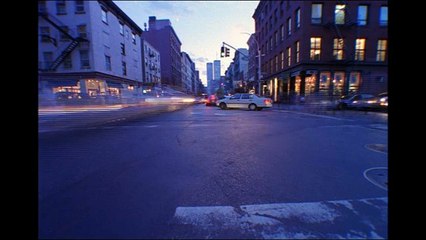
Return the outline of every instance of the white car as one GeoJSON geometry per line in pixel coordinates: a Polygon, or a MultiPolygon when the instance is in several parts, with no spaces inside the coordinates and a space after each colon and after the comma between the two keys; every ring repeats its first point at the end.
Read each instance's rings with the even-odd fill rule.
{"type": "Polygon", "coordinates": [[[217,106],[218,106],[223,110],[230,108],[233,108],[248,109],[252,111],[255,110],[261,110],[264,108],[271,108],[272,106],[272,99],[258,96],[254,94],[244,93],[239,93],[227,98],[221,99],[217,101],[217,106]]]}

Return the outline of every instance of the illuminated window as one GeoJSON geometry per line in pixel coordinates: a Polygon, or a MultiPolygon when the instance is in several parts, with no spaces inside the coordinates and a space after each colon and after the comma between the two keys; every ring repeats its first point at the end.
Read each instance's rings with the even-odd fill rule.
{"type": "Polygon", "coordinates": [[[312,24],[321,24],[322,20],[322,4],[320,4],[314,3],[316,4],[312,4],[311,21],[312,24]]]}
{"type": "Polygon", "coordinates": [[[346,5],[344,4],[337,4],[335,7],[335,24],[344,24],[345,22],[345,9],[346,5]]]}
{"type": "Polygon", "coordinates": [[[380,26],[387,26],[388,24],[388,7],[386,6],[382,6],[380,9],[380,17],[379,22],[380,26]]]}
{"type": "Polygon", "coordinates": [[[359,26],[363,26],[367,25],[368,10],[368,6],[366,5],[359,5],[358,8],[358,24],[359,26]]]}
{"type": "Polygon", "coordinates": [[[378,40],[377,49],[376,61],[380,61],[381,62],[385,61],[387,48],[387,40],[378,40]]]}
{"type": "Polygon", "coordinates": [[[358,38],[357,40],[356,38],[355,49],[355,60],[358,61],[364,61],[365,59],[365,45],[366,39],[362,38],[358,38]]]}
{"type": "Polygon", "coordinates": [[[284,52],[281,52],[281,69],[284,69],[284,58],[285,60],[284,56],[284,52]]]}
{"type": "Polygon", "coordinates": [[[290,66],[291,64],[291,47],[287,48],[287,66],[290,66]]]}
{"type": "Polygon", "coordinates": [[[300,43],[298,40],[295,45],[296,45],[296,62],[297,64],[300,60],[300,43]]]}
{"type": "Polygon", "coordinates": [[[344,44],[344,40],[341,38],[334,38],[333,47],[333,56],[335,60],[343,60],[344,56],[344,48],[343,50],[344,44]]]}
{"type": "Polygon", "coordinates": [[[310,40],[311,45],[310,50],[310,59],[313,60],[320,60],[321,48],[321,38],[319,37],[311,37],[310,40]]]}

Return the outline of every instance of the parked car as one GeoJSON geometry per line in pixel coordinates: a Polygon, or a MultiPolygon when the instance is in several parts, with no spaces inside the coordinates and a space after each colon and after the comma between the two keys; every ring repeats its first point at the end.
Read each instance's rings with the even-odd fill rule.
{"type": "Polygon", "coordinates": [[[254,94],[244,93],[240,93],[224,98],[217,101],[217,105],[223,110],[230,108],[233,108],[248,109],[252,111],[255,110],[261,110],[264,108],[271,108],[272,106],[272,99],[258,96],[254,94]]]}
{"type": "Polygon", "coordinates": [[[209,95],[205,104],[207,106],[217,106],[216,102],[217,100],[217,99],[216,95],[210,95],[210,97],[209,95]]]}
{"type": "Polygon", "coordinates": [[[371,94],[361,93],[360,94],[356,94],[343,96],[338,100],[336,104],[336,108],[340,110],[347,109],[351,109],[363,107],[360,105],[363,103],[362,100],[367,99],[374,97],[375,96],[371,94]]]}
{"type": "Polygon", "coordinates": [[[386,92],[382,93],[381,93],[376,96],[366,99],[362,100],[360,104],[360,107],[364,108],[362,109],[377,110],[387,110],[388,104],[388,93],[386,92]]]}

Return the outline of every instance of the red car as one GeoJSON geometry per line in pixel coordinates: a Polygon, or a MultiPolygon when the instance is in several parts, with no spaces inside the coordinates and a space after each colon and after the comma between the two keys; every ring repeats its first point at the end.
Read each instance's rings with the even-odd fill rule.
{"type": "Polygon", "coordinates": [[[216,101],[218,100],[216,96],[214,95],[210,95],[207,99],[205,105],[208,106],[216,106],[216,101]]]}

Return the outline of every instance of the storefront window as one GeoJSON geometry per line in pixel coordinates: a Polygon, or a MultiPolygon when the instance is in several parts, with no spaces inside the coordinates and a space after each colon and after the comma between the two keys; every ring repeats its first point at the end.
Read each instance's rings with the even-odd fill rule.
{"type": "Polygon", "coordinates": [[[322,91],[328,91],[328,90],[330,86],[331,75],[330,72],[321,72],[320,75],[320,80],[319,85],[320,83],[319,90],[322,91]]]}
{"type": "Polygon", "coordinates": [[[296,76],[295,81],[295,92],[296,94],[300,94],[301,79],[300,76],[296,76]]]}
{"type": "Polygon", "coordinates": [[[361,80],[361,77],[359,72],[352,72],[350,73],[349,86],[349,92],[357,92],[359,89],[360,84],[361,80]]]}
{"type": "Polygon", "coordinates": [[[305,94],[308,95],[314,93],[315,90],[316,76],[314,75],[310,76],[305,78],[305,94]]]}
{"type": "Polygon", "coordinates": [[[343,94],[344,86],[345,73],[343,72],[335,72],[333,82],[333,94],[336,95],[341,95],[343,94]]]}

